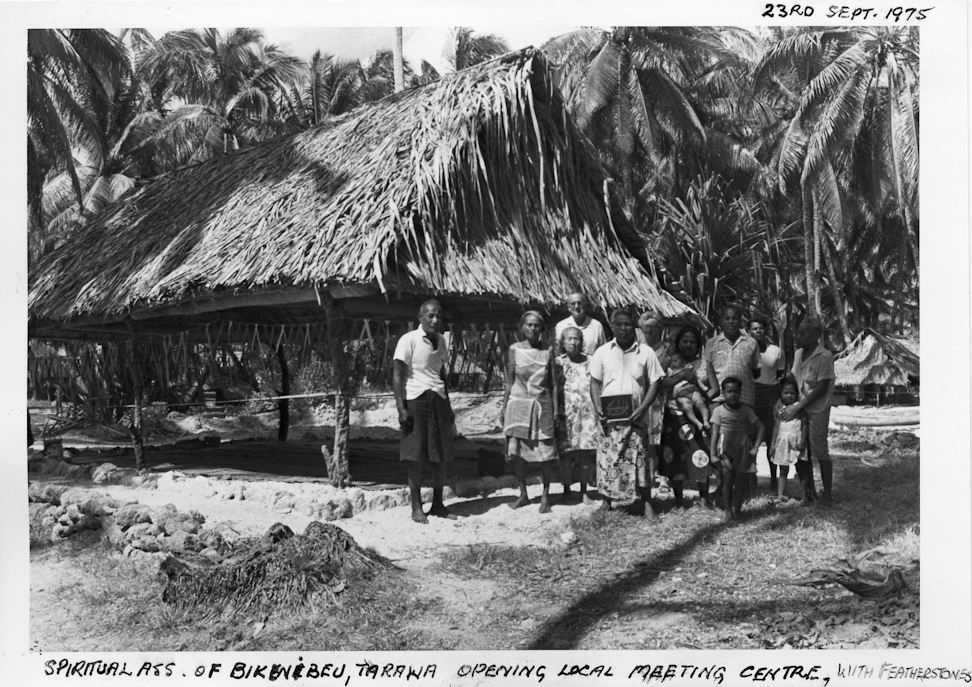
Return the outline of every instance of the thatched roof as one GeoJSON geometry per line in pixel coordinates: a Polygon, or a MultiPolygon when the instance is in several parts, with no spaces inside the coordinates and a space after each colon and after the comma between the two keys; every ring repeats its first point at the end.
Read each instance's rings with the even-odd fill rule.
{"type": "Polygon", "coordinates": [[[432,294],[441,296],[448,314],[456,320],[489,321],[512,316],[526,304],[559,305],[571,291],[582,290],[603,307],[631,303],[674,317],[693,317],[690,310],[661,289],[648,273],[644,242],[625,220],[615,200],[607,210],[605,174],[589,144],[570,119],[541,54],[527,49],[474,67],[434,84],[401,93],[362,108],[332,123],[153,179],[140,185],[47,257],[31,274],[29,300],[32,336],[66,335],[73,331],[125,334],[128,320],[163,330],[183,329],[220,318],[279,325],[321,320],[321,292],[343,299],[344,311],[357,317],[388,317],[432,294]]]}
{"type": "Polygon", "coordinates": [[[836,383],[838,387],[851,387],[865,385],[881,385],[907,387],[917,385],[920,375],[920,364],[917,341],[899,339],[881,334],[871,329],[865,329],[840,355],[835,361],[836,383]]]}

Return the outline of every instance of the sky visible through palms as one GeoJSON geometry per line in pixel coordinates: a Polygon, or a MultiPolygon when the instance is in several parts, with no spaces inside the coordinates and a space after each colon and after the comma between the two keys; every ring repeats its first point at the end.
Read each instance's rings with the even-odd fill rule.
{"type": "MultiPolygon", "coordinates": [[[[298,58],[306,60],[317,50],[342,58],[359,59],[365,62],[379,50],[392,48],[395,35],[394,27],[315,27],[309,28],[259,27],[268,43],[275,44],[298,58]]],[[[442,26],[438,27],[403,27],[403,51],[405,59],[416,69],[420,67],[422,60],[426,60],[442,74],[450,71],[442,53],[451,27],[442,26]]],[[[529,46],[539,47],[549,38],[569,32],[577,28],[569,26],[472,26],[473,31],[478,34],[494,34],[505,39],[514,50],[529,46]]],[[[149,28],[157,39],[169,29],[149,28]]]]}

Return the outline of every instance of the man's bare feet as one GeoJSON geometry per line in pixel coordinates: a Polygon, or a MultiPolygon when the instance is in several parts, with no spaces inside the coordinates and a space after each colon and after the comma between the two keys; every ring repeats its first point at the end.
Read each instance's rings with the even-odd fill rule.
{"type": "Polygon", "coordinates": [[[457,515],[448,510],[443,504],[433,504],[428,514],[429,515],[446,519],[453,520],[457,520],[457,515]]]}
{"type": "Polygon", "coordinates": [[[541,497],[541,501],[539,511],[541,513],[550,513],[551,509],[548,496],[545,495],[541,497]]]}
{"type": "Polygon", "coordinates": [[[415,510],[414,508],[412,511],[411,517],[414,522],[421,524],[428,524],[427,517],[421,509],[415,510]]]}
{"type": "Polygon", "coordinates": [[[517,500],[513,503],[509,504],[510,508],[516,509],[521,507],[525,505],[529,502],[529,497],[525,494],[521,494],[517,500]]]}
{"type": "Polygon", "coordinates": [[[582,494],[582,500],[583,504],[589,506],[593,505],[597,502],[593,499],[592,499],[586,492],[582,494]]]}

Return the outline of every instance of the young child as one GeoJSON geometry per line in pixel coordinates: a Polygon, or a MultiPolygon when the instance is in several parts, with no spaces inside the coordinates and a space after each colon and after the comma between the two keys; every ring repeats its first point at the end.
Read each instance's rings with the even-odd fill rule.
{"type": "Polygon", "coordinates": [[[777,502],[786,502],[785,489],[789,466],[795,464],[805,501],[809,500],[805,472],[809,465],[806,450],[809,432],[809,425],[807,415],[801,411],[797,417],[788,421],[781,420],[781,414],[784,408],[799,401],[799,389],[797,381],[790,375],[783,380],[780,390],[780,399],[774,407],[774,415],[776,419],[773,436],[770,445],[770,461],[779,467],[779,474],[777,502]]]}
{"type": "Polygon", "coordinates": [[[757,417],[752,408],[741,403],[742,382],[739,378],[731,376],[724,379],[721,386],[724,404],[715,408],[710,419],[712,427],[710,442],[710,455],[722,475],[722,486],[724,506],[724,520],[728,522],[740,514],[742,505],[748,490],[749,474],[755,472],[755,456],[764,434],[764,425],[757,417]],[[756,442],[752,442],[750,429],[756,427],[756,442]]]}
{"type": "Polygon", "coordinates": [[[698,430],[708,432],[710,428],[709,408],[700,390],[705,388],[701,381],[700,370],[701,358],[688,363],[677,351],[670,357],[668,370],[671,372],[689,368],[695,375],[694,379],[679,382],[673,387],[672,394],[675,401],[687,420],[698,430]]]}

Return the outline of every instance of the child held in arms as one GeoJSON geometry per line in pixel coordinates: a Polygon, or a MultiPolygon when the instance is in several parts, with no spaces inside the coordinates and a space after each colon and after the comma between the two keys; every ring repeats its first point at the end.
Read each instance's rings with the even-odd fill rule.
{"type": "Polygon", "coordinates": [[[676,403],[688,422],[692,424],[696,429],[707,433],[710,429],[709,409],[702,393],[707,390],[702,381],[704,374],[704,363],[700,357],[694,361],[687,361],[676,351],[669,359],[669,372],[687,369],[691,371],[694,375],[691,379],[678,382],[673,388],[672,394],[676,403]]]}
{"type": "Polygon", "coordinates": [[[724,520],[729,521],[740,515],[742,504],[748,491],[749,475],[756,470],[755,458],[764,434],[764,425],[757,417],[752,408],[741,403],[742,382],[739,378],[730,376],[723,380],[721,388],[725,403],[715,408],[710,419],[712,427],[709,452],[714,464],[721,472],[724,509],[724,520]],[[755,444],[750,437],[752,427],[756,427],[756,439],[755,444]]]}
{"type": "Polygon", "coordinates": [[[780,399],[774,408],[775,422],[769,457],[773,464],[779,466],[779,476],[777,501],[781,502],[786,501],[785,490],[789,466],[794,465],[801,483],[804,500],[807,500],[807,486],[804,472],[809,468],[806,448],[808,443],[809,423],[805,412],[800,411],[796,417],[790,420],[784,420],[781,416],[784,408],[795,404],[800,399],[797,380],[791,376],[784,379],[780,388],[780,399]]]}

